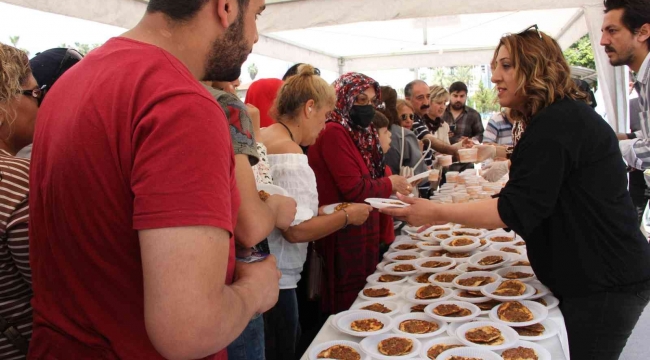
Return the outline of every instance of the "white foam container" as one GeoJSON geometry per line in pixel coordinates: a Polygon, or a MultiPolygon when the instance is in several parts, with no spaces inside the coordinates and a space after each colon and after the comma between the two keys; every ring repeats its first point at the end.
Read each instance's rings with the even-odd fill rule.
{"type": "Polygon", "coordinates": [[[431,338],[446,332],[447,326],[448,326],[446,322],[442,321],[432,318],[425,313],[409,313],[394,317],[393,322],[393,327],[392,331],[397,334],[402,335],[410,335],[415,337],[419,339],[431,338]],[[435,323],[439,326],[438,330],[430,333],[422,334],[413,334],[404,332],[399,329],[399,325],[405,320],[422,320],[431,322],[435,323]]]}
{"type": "Polygon", "coordinates": [[[365,337],[383,334],[388,332],[392,329],[393,323],[393,319],[389,316],[375,312],[362,310],[357,311],[353,311],[337,319],[336,325],[339,329],[341,331],[349,335],[357,337],[365,337]],[[352,322],[366,319],[375,319],[381,322],[385,326],[381,329],[373,332],[358,332],[351,329],[352,322]]]}
{"type": "Polygon", "coordinates": [[[497,274],[492,272],[482,271],[475,272],[468,272],[461,275],[456,278],[453,282],[453,286],[460,289],[472,291],[478,291],[486,285],[478,286],[463,286],[458,283],[460,280],[467,279],[474,277],[489,277],[493,279],[493,282],[499,282],[502,278],[497,274]]]}
{"type": "Polygon", "coordinates": [[[381,360],[408,359],[416,357],[420,353],[422,345],[420,341],[415,337],[411,335],[399,335],[391,333],[389,334],[384,334],[376,336],[368,337],[362,340],[360,344],[363,351],[374,359],[381,360]],[[378,344],[382,341],[393,337],[406,338],[413,341],[413,346],[411,350],[408,354],[401,356],[385,356],[378,351],[378,344]]]}
{"type": "Polygon", "coordinates": [[[527,301],[520,301],[520,303],[528,308],[532,313],[534,317],[533,320],[528,321],[524,322],[512,322],[506,321],[499,319],[497,312],[500,307],[504,305],[504,304],[495,307],[491,310],[489,314],[489,318],[493,321],[512,327],[522,327],[531,325],[539,323],[545,320],[548,316],[548,311],[546,307],[541,304],[535,302],[527,301]]]}
{"type": "Polygon", "coordinates": [[[472,358],[477,358],[483,360],[502,360],[502,357],[496,353],[492,351],[480,348],[465,347],[463,348],[456,348],[445,351],[436,358],[439,360],[446,360],[454,356],[458,356],[472,358]]]}
{"type": "Polygon", "coordinates": [[[366,278],[368,284],[373,285],[394,285],[403,284],[408,280],[408,276],[404,276],[402,280],[395,281],[391,282],[378,282],[379,278],[383,275],[389,275],[391,274],[383,273],[374,273],[366,278]]]}
{"type": "Polygon", "coordinates": [[[444,293],[441,297],[434,299],[417,299],[415,295],[416,295],[417,290],[421,288],[430,285],[422,285],[418,286],[414,286],[406,289],[403,293],[404,299],[410,303],[419,304],[430,304],[438,301],[442,301],[452,298],[453,292],[451,289],[443,287],[444,293]]]}
{"type": "Polygon", "coordinates": [[[505,325],[491,321],[481,321],[477,322],[467,323],[460,326],[456,331],[456,335],[460,342],[471,347],[480,348],[493,351],[506,349],[510,348],[519,341],[519,337],[516,331],[505,325]],[[504,343],[500,345],[483,345],[472,342],[466,339],[465,335],[467,331],[485,326],[490,326],[499,329],[504,339],[504,343]]]}
{"type": "Polygon", "coordinates": [[[505,267],[497,270],[494,272],[505,280],[518,280],[525,283],[528,283],[536,279],[535,274],[532,267],[520,266],[512,266],[508,267],[505,267]],[[526,278],[518,279],[509,279],[504,276],[511,272],[521,272],[531,274],[534,276],[526,278]]]}
{"type": "Polygon", "coordinates": [[[385,301],[389,301],[399,299],[402,293],[401,287],[396,285],[385,285],[380,285],[367,286],[359,292],[359,297],[367,301],[379,301],[377,300],[385,301]],[[380,297],[372,298],[374,297],[369,297],[363,294],[363,290],[370,288],[375,289],[379,289],[384,288],[389,289],[392,295],[385,297],[380,297]]]}
{"type": "Polygon", "coordinates": [[[445,240],[440,243],[443,249],[444,249],[451,253],[463,253],[470,252],[476,249],[481,246],[480,243],[480,239],[476,237],[472,236],[456,236],[445,240]],[[452,246],[451,243],[458,239],[468,239],[472,241],[472,244],[463,246],[452,246]]]}
{"type": "Polygon", "coordinates": [[[436,273],[443,272],[448,270],[456,265],[456,261],[453,259],[442,257],[426,257],[415,261],[415,266],[419,271],[424,272],[436,273]],[[450,264],[442,267],[434,268],[422,267],[421,265],[429,261],[450,262],[450,264]]]}
{"type": "Polygon", "coordinates": [[[466,322],[475,318],[481,315],[481,310],[477,306],[473,304],[468,302],[458,301],[438,301],[428,305],[425,309],[425,314],[435,319],[449,323],[466,322]],[[471,311],[470,315],[463,317],[447,317],[438,315],[433,312],[434,308],[441,305],[456,305],[460,307],[465,308],[471,311]]]}
{"type": "Polygon", "coordinates": [[[400,313],[400,306],[397,302],[393,301],[384,301],[378,300],[380,301],[374,300],[376,301],[367,301],[356,304],[351,307],[351,311],[352,310],[371,311],[369,310],[364,310],[361,308],[372,305],[376,303],[380,303],[392,311],[390,313],[382,314],[389,316],[394,316],[400,313]]]}
{"type": "MultiPolygon", "coordinates": [[[[551,354],[542,346],[532,342],[524,341],[519,340],[515,345],[510,348],[524,347],[533,349],[536,353],[539,360],[552,360],[551,354]]],[[[509,349],[505,349],[497,352],[500,354],[509,349]]],[[[502,359],[501,357],[498,358],[502,359]]]]}
{"type": "Polygon", "coordinates": [[[350,341],[342,340],[334,340],[336,341],[331,341],[323,343],[316,345],[310,350],[309,355],[309,360],[324,360],[322,359],[318,359],[317,357],[319,353],[329,348],[337,345],[341,345],[348,346],[352,348],[360,354],[362,360],[372,360],[369,356],[365,354],[358,343],[350,341]]]}
{"type": "Polygon", "coordinates": [[[501,282],[496,283],[492,283],[487,285],[481,289],[481,293],[488,297],[501,301],[507,302],[508,301],[523,300],[527,299],[535,293],[535,288],[526,284],[526,290],[522,295],[518,296],[503,296],[492,294],[497,289],[501,282]]]}

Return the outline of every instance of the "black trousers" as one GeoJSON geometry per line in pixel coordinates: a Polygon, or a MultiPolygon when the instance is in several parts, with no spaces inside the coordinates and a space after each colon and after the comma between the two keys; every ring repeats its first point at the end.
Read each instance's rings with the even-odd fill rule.
{"type": "Polygon", "coordinates": [[[564,317],[568,334],[570,353],[572,360],[614,360],[618,359],[639,318],[650,300],[650,289],[636,292],[609,292],[577,297],[562,297],[560,308],[564,317]]]}
{"type": "Polygon", "coordinates": [[[287,360],[297,358],[296,350],[300,336],[300,329],[297,298],[295,289],[288,289],[286,290],[280,290],[278,302],[273,308],[264,314],[264,322],[265,352],[267,360],[287,360]]]}

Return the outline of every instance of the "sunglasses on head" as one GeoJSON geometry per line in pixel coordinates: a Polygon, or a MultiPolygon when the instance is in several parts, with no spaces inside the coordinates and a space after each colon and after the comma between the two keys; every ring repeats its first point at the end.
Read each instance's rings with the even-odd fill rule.
{"type": "Polygon", "coordinates": [[[408,120],[407,119],[408,116],[408,119],[413,120],[414,120],[414,114],[402,114],[401,117],[402,121],[408,120]]]}
{"type": "Polygon", "coordinates": [[[522,36],[531,30],[535,30],[540,39],[543,39],[542,34],[537,24],[535,24],[528,27],[522,31],[514,34],[515,35],[522,36]]]}

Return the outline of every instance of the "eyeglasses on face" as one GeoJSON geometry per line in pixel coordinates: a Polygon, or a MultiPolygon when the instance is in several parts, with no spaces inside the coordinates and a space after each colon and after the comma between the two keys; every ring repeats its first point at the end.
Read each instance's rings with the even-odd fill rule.
{"type": "Polygon", "coordinates": [[[406,121],[407,119],[407,118],[411,120],[414,120],[414,114],[402,114],[401,117],[402,121],[406,121]]]}
{"type": "Polygon", "coordinates": [[[39,108],[42,102],[44,93],[43,88],[33,88],[35,89],[27,90],[20,90],[20,93],[26,96],[36,98],[39,108]]]}

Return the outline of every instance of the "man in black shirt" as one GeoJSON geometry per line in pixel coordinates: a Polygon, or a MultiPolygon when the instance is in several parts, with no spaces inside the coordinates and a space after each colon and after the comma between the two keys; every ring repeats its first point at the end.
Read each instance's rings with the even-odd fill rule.
{"type": "Polygon", "coordinates": [[[450,103],[442,117],[444,121],[450,125],[450,140],[451,144],[456,144],[462,137],[470,138],[482,142],[484,130],[480,114],[471,107],[466,106],[467,96],[468,90],[466,85],[462,82],[455,82],[449,87],[450,99],[450,103]]]}

